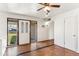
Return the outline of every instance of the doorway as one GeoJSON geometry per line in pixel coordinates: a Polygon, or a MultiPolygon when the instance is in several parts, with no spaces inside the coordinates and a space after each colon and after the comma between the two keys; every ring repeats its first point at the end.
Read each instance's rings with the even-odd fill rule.
{"type": "Polygon", "coordinates": [[[33,43],[37,42],[37,21],[31,21],[31,43],[33,43]]]}
{"type": "Polygon", "coordinates": [[[7,21],[7,45],[10,46],[23,45],[21,44],[33,43],[37,42],[37,21],[31,21],[19,19],[13,18],[8,18],[7,21]]]}
{"type": "Polygon", "coordinates": [[[30,35],[31,37],[30,32],[30,21],[28,20],[19,19],[19,45],[23,45],[31,43],[30,42],[30,35]]]}
{"type": "Polygon", "coordinates": [[[7,41],[7,45],[10,46],[14,46],[18,44],[18,21],[15,19],[9,19],[8,17],[7,24],[7,28],[8,26],[7,31],[7,39],[8,37],[7,41]]]}
{"type": "Polygon", "coordinates": [[[69,17],[67,17],[64,24],[65,32],[65,38],[64,42],[65,48],[67,48],[74,51],[77,51],[78,47],[78,42],[77,44],[78,40],[77,42],[78,36],[77,31],[78,33],[78,26],[77,28],[78,24],[77,21],[78,23],[77,18],[76,20],[74,15],[73,17],[71,16],[69,17]]]}

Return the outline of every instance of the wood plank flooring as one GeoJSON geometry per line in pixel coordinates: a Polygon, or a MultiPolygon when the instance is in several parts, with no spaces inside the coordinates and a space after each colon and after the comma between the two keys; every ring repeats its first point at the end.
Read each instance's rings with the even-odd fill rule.
{"type": "Polygon", "coordinates": [[[68,49],[63,48],[59,46],[55,45],[53,40],[46,40],[48,41],[44,41],[30,44],[26,45],[17,46],[13,47],[9,47],[7,48],[5,53],[4,56],[79,56],[79,53],[77,53],[68,49]]]}

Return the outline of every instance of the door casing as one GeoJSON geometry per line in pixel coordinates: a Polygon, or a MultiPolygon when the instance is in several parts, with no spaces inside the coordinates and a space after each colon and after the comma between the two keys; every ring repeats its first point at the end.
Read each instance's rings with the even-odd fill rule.
{"type": "MultiPolygon", "coordinates": [[[[8,21],[15,22],[17,22],[17,29],[19,28],[18,24],[18,20],[9,20],[12,19],[16,19],[14,18],[7,18],[7,47],[8,45],[8,21]]],[[[18,30],[17,31],[17,45],[19,45],[18,41],[19,42],[18,36],[19,38],[18,34],[18,30]]]]}

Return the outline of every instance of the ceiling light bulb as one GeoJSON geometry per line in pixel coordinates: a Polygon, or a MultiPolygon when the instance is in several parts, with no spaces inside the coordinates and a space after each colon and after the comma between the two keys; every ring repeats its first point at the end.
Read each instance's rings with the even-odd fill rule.
{"type": "Polygon", "coordinates": [[[50,7],[48,6],[47,5],[44,9],[44,11],[50,10],[50,7]]]}
{"type": "Polygon", "coordinates": [[[45,16],[46,17],[48,17],[47,13],[45,16]]]}
{"type": "Polygon", "coordinates": [[[49,21],[45,22],[45,25],[48,25],[49,23],[49,21]]]}

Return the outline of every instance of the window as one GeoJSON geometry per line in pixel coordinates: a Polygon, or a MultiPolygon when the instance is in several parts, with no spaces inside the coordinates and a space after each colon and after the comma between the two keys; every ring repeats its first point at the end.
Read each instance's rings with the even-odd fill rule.
{"type": "Polygon", "coordinates": [[[25,32],[24,31],[24,22],[21,22],[21,33],[25,32]]]}
{"type": "Polygon", "coordinates": [[[26,31],[27,34],[28,32],[28,23],[26,21],[26,27],[25,25],[26,31]]]}

